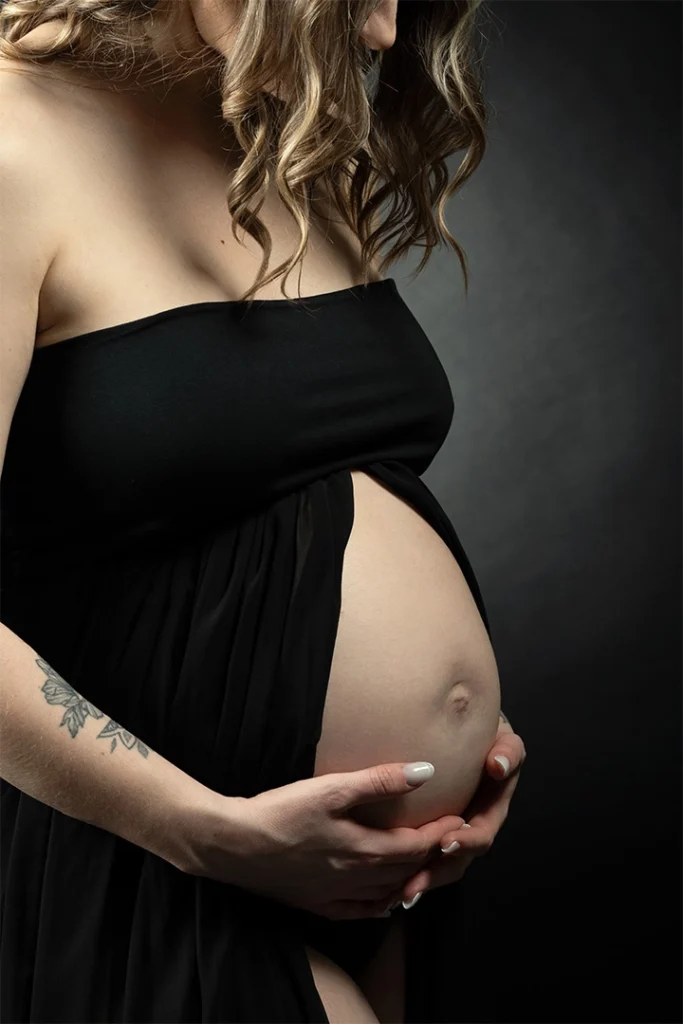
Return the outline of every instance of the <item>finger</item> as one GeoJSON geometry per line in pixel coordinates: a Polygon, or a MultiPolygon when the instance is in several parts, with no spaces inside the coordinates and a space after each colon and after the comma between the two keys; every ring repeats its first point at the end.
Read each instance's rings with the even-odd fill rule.
{"type": "Polygon", "coordinates": [[[372,915],[377,917],[389,916],[388,912],[393,912],[401,907],[403,898],[402,895],[402,888],[399,887],[380,899],[373,901],[374,910],[372,915]]]}
{"type": "Polygon", "coordinates": [[[410,874],[392,884],[381,885],[363,886],[359,887],[354,893],[354,898],[360,901],[389,901],[393,893],[400,893],[405,884],[409,880],[410,874]]]}
{"type": "Polygon", "coordinates": [[[499,717],[499,720],[497,732],[497,739],[503,734],[514,734],[515,731],[508,719],[504,717],[502,712],[499,717]]]}
{"type": "Polygon", "coordinates": [[[354,806],[371,803],[406,794],[420,787],[434,775],[434,766],[429,762],[417,762],[401,763],[385,763],[354,771],[342,773],[332,773],[318,777],[324,779],[324,798],[327,805],[331,810],[338,812],[348,811],[354,806]]]}
{"type": "Polygon", "coordinates": [[[444,832],[452,832],[462,827],[465,822],[462,817],[454,815],[446,815],[415,828],[399,827],[384,829],[376,829],[353,822],[353,827],[356,831],[355,843],[358,850],[363,853],[381,857],[389,861],[411,864],[427,858],[438,852],[444,832]]]}
{"type": "Polygon", "coordinates": [[[420,870],[425,869],[439,857],[444,856],[439,853],[432,856],[419,864],[406,864],[391,869],[391,873],[383,872],[376,868],[365,872],[363,878],[359,880],[349,898],[360,899],[380,899],[390,895],[392,891],[399,892],[411,877],[415,876],[420,870]]]}
{"type": "Polygon", "coordinates": [[[362,899],[376,897],[369,895],[374,889],[390,890],[394,888],[401,888],[409,878],[413,875],[422,867],[427,865],[433,858],[417,863],[411,863],[400,865],[393,865],[389,867],[375,867],[358,872],[358,884],[353,890],[352,897],[362,899]]]}
{"type": "Polygon", "coordinates": [[[514,733],[503,733],[497,739],[487,756],[486,769],[490,776],[498,780],[506,778],[519,769],[526,756],[525,748],[520,736],[514,733]]]}
{"type": "Polygon", "coordinates": [[[402,899],[409,902],[417,891],[433,890],[449,884],[454,884],[460,881],[474,860],[473,856],[462,856],[453,859],[446,865],[437,865],[430,871],[428,880],[418,879],[416,883],[408,885],[403,889],[402,899]]]}
{"type": "Polygon", "coordinates": [[[402,901],[409,902],[414,899],[418,892],[423,892],[460,881],[468,868],[475,859],[473,855],[462,854],[451,858],[444,862],[438,862],[428,868],[419,872],[408,881],[401,891],[400,897],[402,901]]]}
{"type": "Polygon", "coordinates": [[[309,908],[311,912],[332,920],[352,920],[382,916],[385,911],[384,902],[352,900],[336,900],[322,906],[309,908]]]}
{"type": "Polygon", "coordinates": [[[466,822],[457,830],[447,832],[442,838],[439,850],[439,856],[430,860],[430,864],[439,863],[443,856],[469,855],[476,856],[481,856],[490,850],[495,832],[488,818],[483,822],[475,818],[471,818],[472,824],[466,822]],[[449,850],[448,855],[445,850],[449,850]]]}
{"type": "Polygon", "coordinates": [[[379,858],[389,864],[413,864],[426,859],[438,849],[440,834],[435,838],[428,830],[424,831],[405,827],[378,829],[357,825],[355,847],[358,852],[379,858]]]}
{"type": "MultiPolygon", "coordinates": [[[[436,864],[430,869],[429,876],[428,889],[434,889],[460,881],[467,870],[476,858],[471,855],[459,855],[436,864]]],[[[413,890],[413,885],[405,887],[404,891],[410,895],[413,890]]]]}
{"type": "Polygon", "coordinates": [[[487,776],[483,779],[468,808],[468,814],[469,822],[473,827],[482,828],[494,837],[507,819],[512,798],[520,778],[519,773],[513,773],[505,780],[499,781],[493,780],[487,776]]]}
{"type": "Polygon", "coordinates": [[[453,833],[463,827],[465,820],[463,817],[454,815],[446,815],[432,821],[424,824],[418,827],[417,831],[421,832],[429,837],[430,841],[435,845],[443,845],[442,841],[445,834],[453,833]]]}
{"type": "Polygon", "coordinates": [[[425,892],[431,888],[433,875],[432,868],[428,868],[421,870],[408,880],[400,891],[398,898],[403,902],[411,902],[418,892],[425,892]]]}
{"type": "MultiPolygon", "coordinates": [[[[455,814],[444,814],[440,818],[436,818],[432,821],[428,821],[418,827],[417,831],[427,838],[429,845],[427,853],[421,860],[431,860],[439,855],[443,842],[443,835],[455,836],[458,830],[466,825],[465,819],[455,814]]],[[[412,859],[407,866],[416,862],[412,859]]]]}

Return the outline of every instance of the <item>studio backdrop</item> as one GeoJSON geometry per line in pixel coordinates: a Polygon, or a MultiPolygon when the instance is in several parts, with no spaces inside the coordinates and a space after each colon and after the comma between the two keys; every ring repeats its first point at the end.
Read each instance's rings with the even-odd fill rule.
{"type": "MultiPolygon", "coordinates": [[[[487,3],[485,73],[492,118],[484,163],[449,206],[448,227],[466,250],[472,282],[467,298],[454,254],[443,250],[414,282],[397,266],[398,286],[433,341],[449,375],[457,407],[450,435],[425,477],[451,517],[475,568],[489,612],[506,713],[529,751],[507,821],[489,854],[472,864],[462,884],[462,912],[452,925],[462,941],[452,974],[460,1022],[681,1022],[681,893],[681,4],[673,2],[544,2],[487,3]]],[[[440,1020],[453,1021],[452,1009],[444,1006],[440,1020]]]]}

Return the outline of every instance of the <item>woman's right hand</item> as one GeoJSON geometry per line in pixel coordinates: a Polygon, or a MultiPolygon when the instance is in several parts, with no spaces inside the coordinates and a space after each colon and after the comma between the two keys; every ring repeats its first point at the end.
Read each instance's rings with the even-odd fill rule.
{"type": "Polygon", "coordinates": [[[430,778],[431,765],[414,770],[412,783],[402,769],[429,765],[419,761],[410,765],[385,764],[347,773],[331,773],[295,782],[248,798],[217,796],[205,812],[198,830],[195,826],[192,862],[182,870],[231,884],[334,920],[373,917],[384,911],[392,894],[438,852],[442,836],[461,827],[465,819],[450,814],[418,829],[403,827],[376,829],[359,824],[348,814],[355,805],[392,798],[416,789],[430,778]]]}

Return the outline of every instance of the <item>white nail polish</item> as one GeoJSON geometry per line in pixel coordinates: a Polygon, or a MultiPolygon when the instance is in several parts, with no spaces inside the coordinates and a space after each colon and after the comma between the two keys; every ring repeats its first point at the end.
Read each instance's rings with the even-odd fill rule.
{"type": "Polygon", "coordinates": [[[498,755],[493,759],[500,764],[504,771],[506,777],[509,772],[510,768],[510,763],[508,758],[502,755],[498,755]]]}
{"type": "Polygon", "coordinates": [[[413,907],[421,897],[423,894],[422,890],[415,895],[411,901],[405,902],[407,901],[402,901],[403,908],[407,910],[413,907]]]}
{"type": "Polygon", "coordinates": [[[441,849],[442,853],[447,854],[455,851],[459,849],[461,845],[458,841],[454,841],[447,847],[442,847],[441,849]]]}
{"type": "Polygon", "coordinates": [[[460,827],[463,828],[472,828],[471,824],[465,823],[460,827]]]}
{"type": "Polygon", "coordinates": [[[403,771],[407,782],[411,785],[418,785],[433,777],[435,771],[433,763],[427,762],[411,762],[403,766],[403,771]]]}

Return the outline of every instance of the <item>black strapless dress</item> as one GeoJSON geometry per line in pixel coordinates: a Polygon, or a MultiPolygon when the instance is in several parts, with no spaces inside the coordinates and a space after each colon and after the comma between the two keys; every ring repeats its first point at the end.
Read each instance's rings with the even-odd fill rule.
{"type": "MultiPolygon", "coordinates": [[[[487,628],[486,613],[472,568],[442,507],[420,479],[448,434],[455,408],[447,377],[431,344],[390,279],[305,299],[193,303],[36,349],[12,422],[1,482],[2,619],[67,681],[121,726],[120,743],[134,736],[208,787],[226,795],[250,796],[312,775],[340,609],[343,555],[355,516],[350,468],[361,468],[407,502],[439,533],[459,562],[487,628]]],[[[51,809],[4,782],[1,787],[0,1009],[3,1022],[327,1022],[305,952],[307,941],[352,970],[372,953],[389,922],[381,919],[334,923],[212,880],[187,875],[124,839],[51,809]]],[[[458,1019],[457,949],[453,924],[460,885],[430,891],[407,915],[409,1022],[458,1019]]]]}

